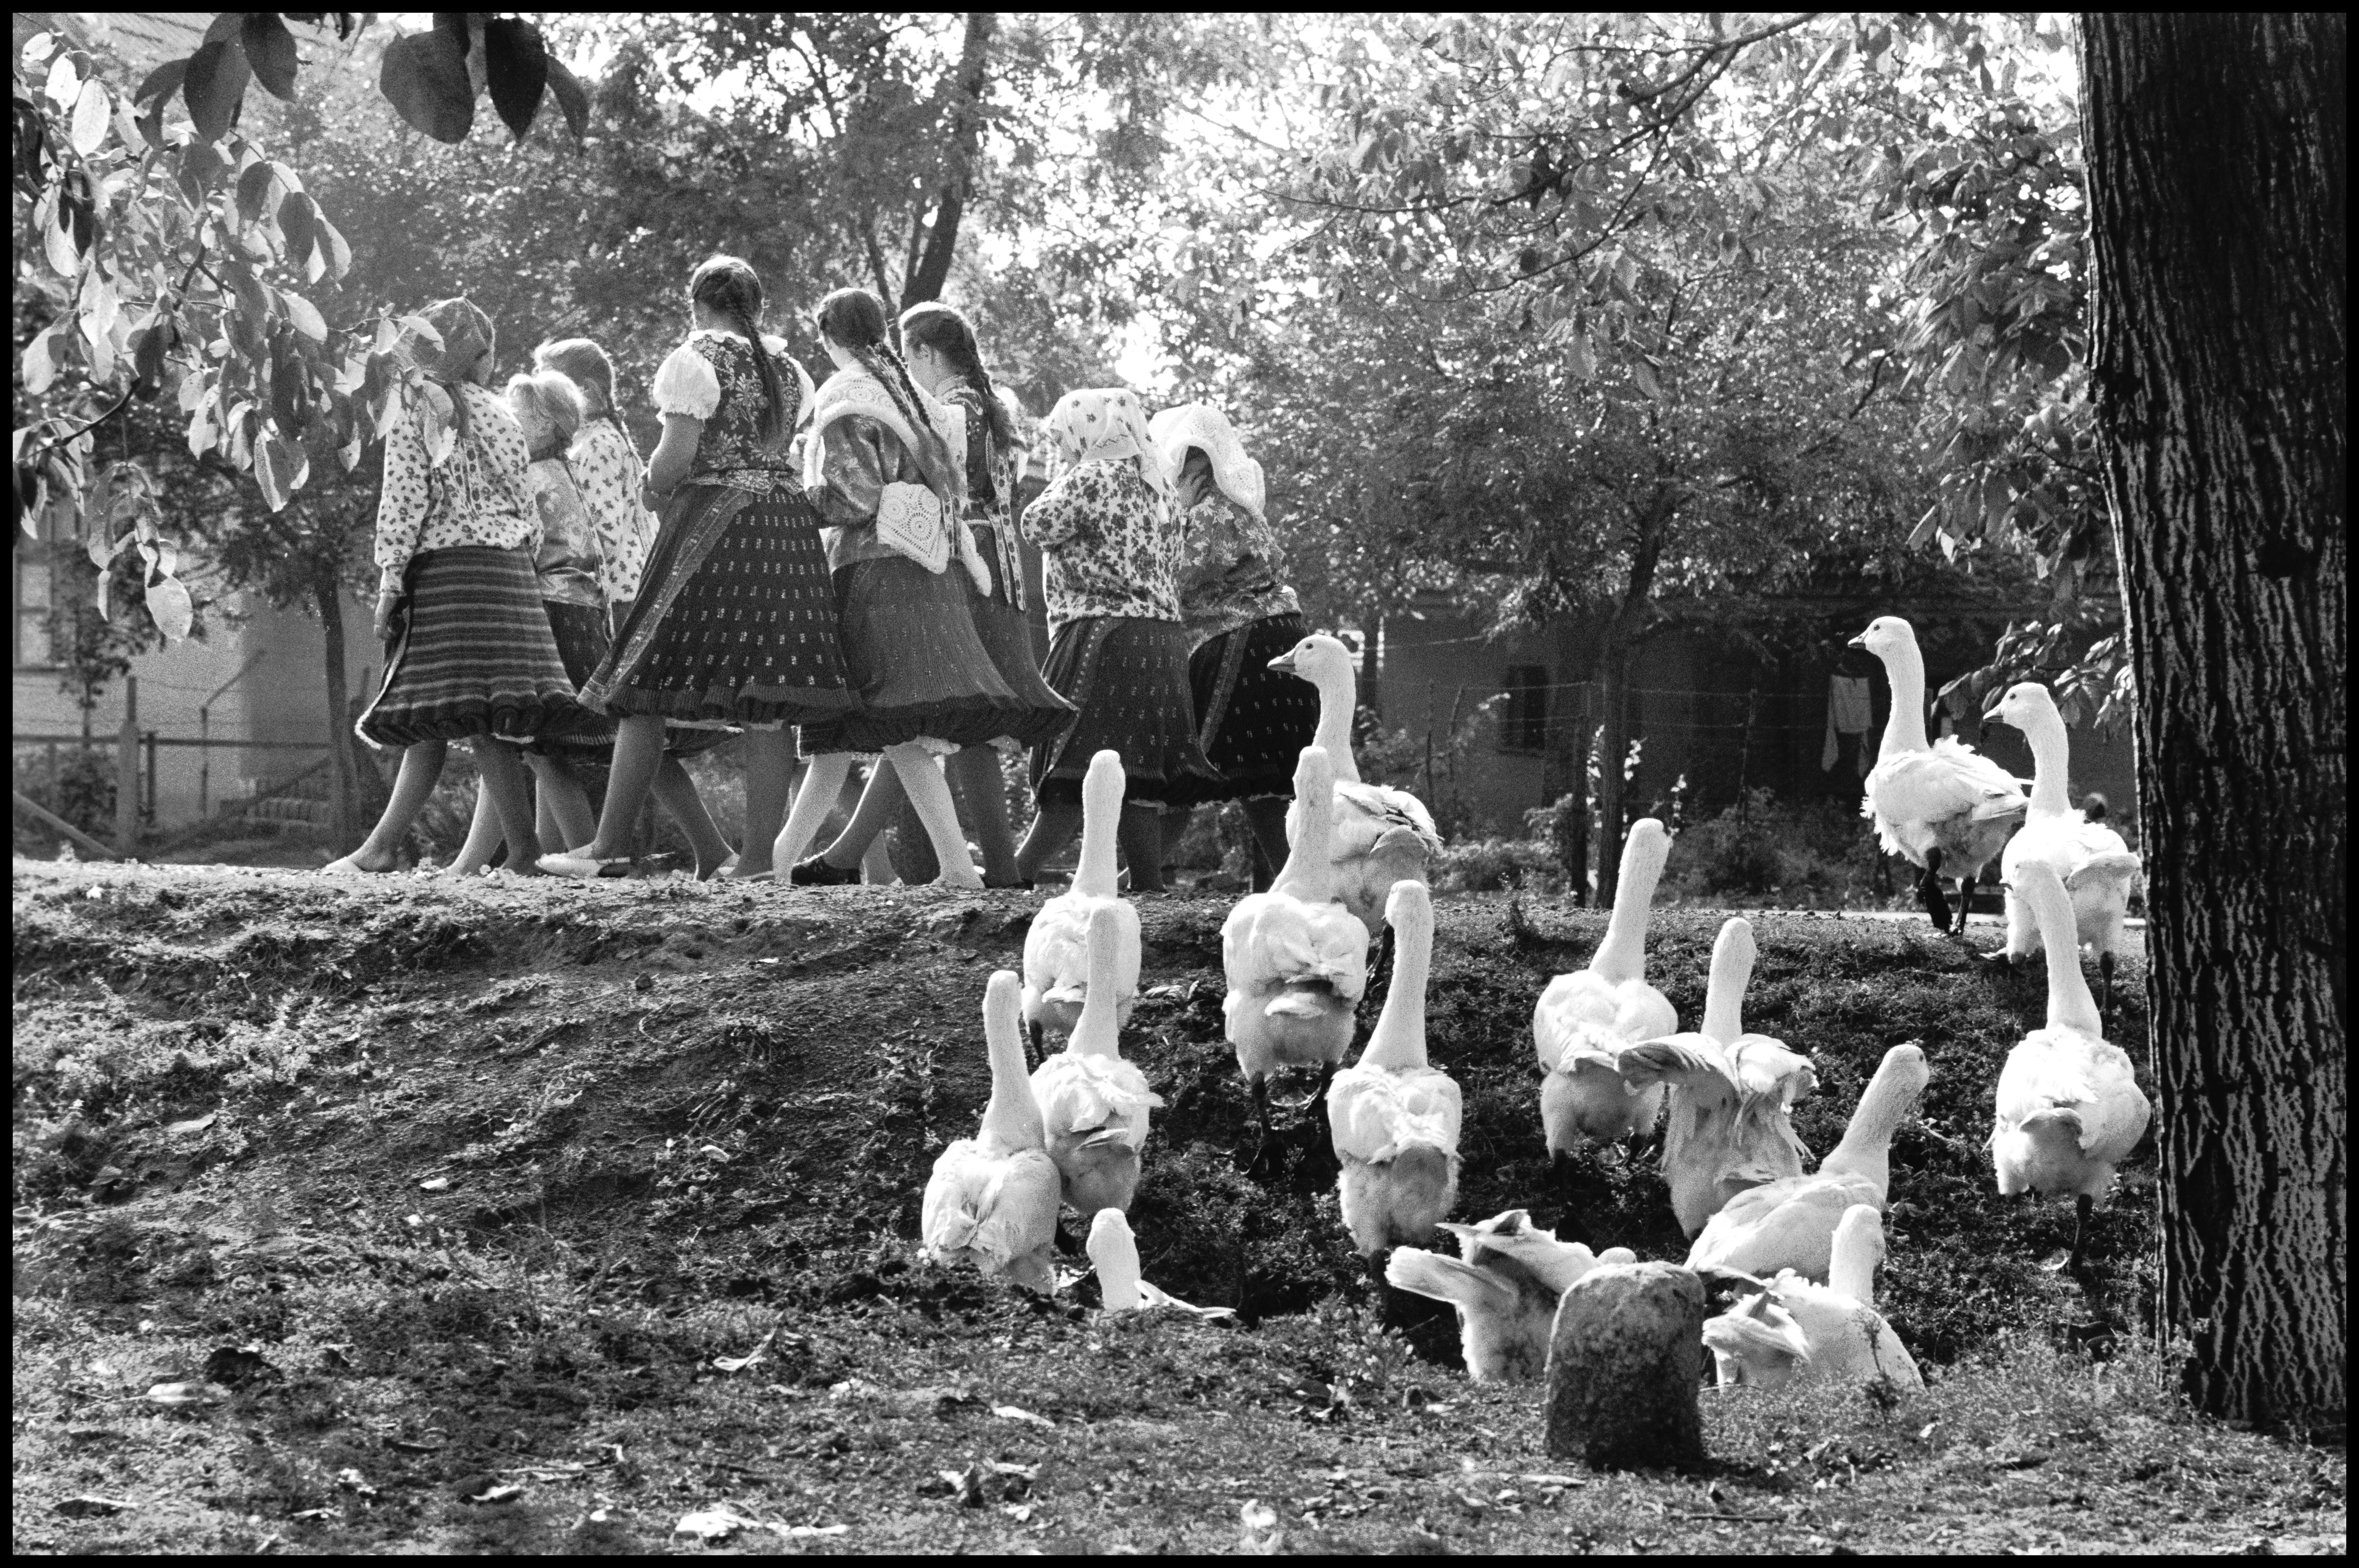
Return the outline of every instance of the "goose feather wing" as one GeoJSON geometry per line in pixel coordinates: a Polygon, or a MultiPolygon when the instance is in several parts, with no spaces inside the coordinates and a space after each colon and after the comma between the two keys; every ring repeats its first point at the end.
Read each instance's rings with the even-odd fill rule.
{"type": "Polygon", "coordinates": [[[1456,1152],[1463,1116],[1460,1087],[1445,1074],[1430,1067],[1404,1070],[1355,1066],[1338,1073],[1328,1087],[1328,1112],[1334,1148],[1340,1157],[1372,1163],[1393,1159],[1402,1147],[1420,1143],[1456,1152]]]}
{"type": "Polygon", "coordinates": [[[1994,820],[2026,813],[2029,802],[2013,776],[1952,737],[1945,737],[1930,750],[1905,752],[1879,762],[1868,776],[1862,813],[1875,822],[1886,852],[1911,854],[1921,861],[1930,827],[1958,819],[1994,820]]]}
{"type": "Polygon", "coordinates": [[[1031,1084],[1049,1140],[1103,1131],[1115,1132],[1134,1151],[1143,1145],[1147,1130],[1149,1110],[1166,1103],[1151,1090],[1139,1066],[1119,1057],[1078,1054],[1069,1049],[1050,1056],[1032,1074],[1031,1084]]]}

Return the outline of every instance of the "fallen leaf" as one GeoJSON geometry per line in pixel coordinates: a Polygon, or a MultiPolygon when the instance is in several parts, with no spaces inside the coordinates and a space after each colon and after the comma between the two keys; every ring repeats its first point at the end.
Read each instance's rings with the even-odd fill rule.
{"type": "Polygon", "coordinates": [[[799,1526],[791,1527],[783,1532],[788,1537],[801,1539],[839,1536],[848,1532],[852,1527],[846,1523],[821,1527],[799,1526]]]}
{"type": "Polygon", "coordinates": [[[218,1109],[200,1117],[169,1124],[164,1130],[168,1135],[192,1135],[205,1130],[216,1121],[220,1113],[218,1109]]]}
{"type": "Polygon", "coordinates": [[[714,1368],[724,1373],[734,1373],[745,1369],[765,1359],[766,1351],[777,1336],[777,1330],[768,1331],[745,1357],[718,1357],[712,1364],[714,1368]]]}
{"type": "Polygon", "coordinates": [[[335,1481],[340,1489],[346,1490],[364,1498],[376,1497],[378,1488],[368,1483],[361,1471],[353,1467],[346,1467],[336,1473],[335,1481]]]}
{"type": "Polygon", "coordinates": [[[419,1182],[419,1190],[429,1192],[441,1192],[449,1189],[451,1184],[448,1176],[439,1176],[419,1182]]]}
{"type": "Polygon", "coordinates": [[[688,1513],[675,1525],[673,1534],[690,1535],[707,1541],[722,1539],[740,1530],[766,1528],[759,1521],[742,1516],[723,1506],[688,1513]]]}
{"type": "Polygon", "coordinates": [[[995,1405],[991,1408],[991,1414],[999,1418],[1038,1425],[1044,1428],[1052,1428],[1054,1424],[1049,1418],[1013,1405],[995,1405]]]}
{"type": "Polygon", "coordinates": [[[1516,1479],[1530,1485],[1572,1487],[1583,1487],[1586,1483],[1584,1478],[1573,1476],[1539,1473],[1517,1475],[1516,1479]]]}
{"type": "Polygon", "coordinates": [[[1002,1511],[1020,1523],[1028,1521],[1032,1513],[1032,1507],[1028,1504],[1004,1505],[1002,1511]]]}
{"type": "Polygon", "coordinates": [[[1257,1499],[1249,1499],[1240,1509],[1241,1524],[1248,1530],[1262,1531],[1274,1528],[1277,1523],[1276,1510],[1261,1504],[1257,1499]]]}
{"type": "Polygon", "coordinates": [[[105,1517],[124,1511],[135,1506],[131,1501],[92,1495],[84,1495],[62,1499],[54,1505],[55,1511],[71,1518],[105,1517]]]}
{"type": "Polygon", "coordinates": [[[158,1383],[148,1390],[145,1397],[152,1403],[168,1407],[182,1407],[218,1402],[226,1396],[226,1390],[201,1382],[177,1381],[158,1383]]]}
{"type": "Polygon", "coordinates": [[[509,1502],[522,1496],[525,1489],[522,1485],[495,1482],[489,1477],[483,1477],[485,1484],[479,1489],[470,1487],[461,1492],[461,1500],[472,1504],[490,1505],[509,1502]]]}
{"type": "Polygon", "coordinates": [[[440,1452],[442,1444],[428,1443],[386,1436],[383,1441],[386,1447],[396,1452],[419,1454],[429,1454],[440,1452]]]}

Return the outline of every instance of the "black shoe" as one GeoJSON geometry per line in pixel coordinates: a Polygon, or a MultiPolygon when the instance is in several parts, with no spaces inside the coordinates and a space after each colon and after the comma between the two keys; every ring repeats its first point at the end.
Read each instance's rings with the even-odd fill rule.
{"type": "Polygon", "coordinates": [[[797,863],[790,870],[788,880],[791,885],[818,886],[832,886],[853,884],[860,881],[861,872],[858,868],[840,869],[826,862],[822,854],[797,863]]]}

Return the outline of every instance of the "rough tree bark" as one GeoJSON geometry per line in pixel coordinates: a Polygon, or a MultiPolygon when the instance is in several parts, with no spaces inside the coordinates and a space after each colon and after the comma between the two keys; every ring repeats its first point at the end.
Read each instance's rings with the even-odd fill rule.
{"type": "Polygon", "coordinates": [[[1677,506],[1676,499],[1666,492],[1652,498],[1639,524],[1629,575],[1620,604],[1606,629],[1599,662],[1603,734],[1600,746],[1599,821],[1595,907],[1610,909],[1614,899],[1624,838],[1624,768],[1630,741],[1625,696],[1629,654],[1648,617],[1651,595],[1668,527],[1677,506]]]}
{"type": "Polygon", "coordinates": [[[948,278],[984,125],[984,103],[987,92],[989,55],[998,19],[995,13],[970,13],[966,15],[949,146],[945,153],[943,179],[932,221],[926,231],[923,247],[906,272],[902,308],[939,298],[948,278]]]}
{"type": "Polygon", "coordinates": [[[2086,16],[2080,34],[2094,266],[2093,382],[2138,691],[2136,723],[2162,1153],[2165,1309],[2191,1339],[2190,1393],[2206,1411],[2262,1422],[2341,1422],[2347,1380],[2346,932],[2346,24],[2342,15],[2117,13],[2086,16]]]}

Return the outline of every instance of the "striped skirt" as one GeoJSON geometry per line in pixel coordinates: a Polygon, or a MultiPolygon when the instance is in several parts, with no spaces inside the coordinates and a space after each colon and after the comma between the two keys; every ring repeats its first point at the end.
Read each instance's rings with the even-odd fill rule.
{"type": "Polygon", "coordinates": [[[517,741],[590,730],[596,721],[580,708],[545,613],[530,552],[463,545],[414,556],[405,577],[404,624],[377,693],[354,727],[363,740],[379,748],[487,736],[517,741]]]}
{"type": "Polygon", "coordinates": [[[1183,787],[1167,797],[1167,805],[1181,806],[1290,794],[1300,751],[1314,741],[1320,715],[1318,688],[1295,675],[1269,669],[1269,661],[1290,651],[1307,633],[1307,622],[1298,611],[1255,621],[1210,639],[1196,649],[1190,661],[1190,678],[1198,717],[1198,738],[1220,779],[1183,787]]]}
{"type": "Polygon", "coordinates": [[[1198,741],[1189,676],[1190,632],[1180,622],[1142,618],[1100,617],[1071,622],[1056,630],[1043,671],[1047,682],[1080,709],[1074,723],[1062,736],[1032,751],[1031,781],[1037,802],[1043,806],[1079,804],[1081,782],[1095,752],[1110,748],[1119,752],[1125,773],[1126,804],[1164,804],[1175,789],[1186,793],[1217,779],[1198,741]]]}

